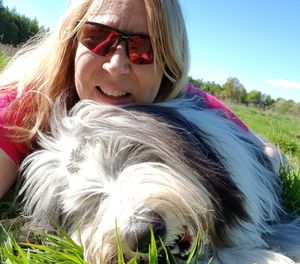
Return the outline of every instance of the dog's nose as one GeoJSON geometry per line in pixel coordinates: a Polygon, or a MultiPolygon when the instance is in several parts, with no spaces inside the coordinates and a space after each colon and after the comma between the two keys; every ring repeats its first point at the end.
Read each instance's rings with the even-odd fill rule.
{"type": "Polygon", "coordinates": [[[162,239],[163,240],[166,233],[166,225],[164,220],[162,216],[157,213],[152,211],[142,215],[142,217],[134,221],[133,226],[133,231],[128,233],[126,236],[126,238],[128,245],[132,251],[137,251],[141,253],[148,253],[149,249],[149,246],[151,242],[151,231],[150,226],[152,226],[153,232],[156,240],[162,239]]]}

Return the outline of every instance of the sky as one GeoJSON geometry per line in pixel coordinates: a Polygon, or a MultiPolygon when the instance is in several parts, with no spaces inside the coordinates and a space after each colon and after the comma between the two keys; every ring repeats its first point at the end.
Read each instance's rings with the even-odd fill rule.
{"type": "MultiPolygon", "coordinates": [[[[300,0],[180,0],[185,20],[190,44],[191,62],[189,75],[195,79],[201,79],[222,84],[230,77],[237,77],[248,91],[257,90],[274,98],[282,98],[300,103],[300,0]]],[[[17,12],[31,18],[37,18],[39,24],[50,28],[54,27],[68,4],[68,0],[3,0],[3,5],[11,8],[15,7],[17,12]]]]}

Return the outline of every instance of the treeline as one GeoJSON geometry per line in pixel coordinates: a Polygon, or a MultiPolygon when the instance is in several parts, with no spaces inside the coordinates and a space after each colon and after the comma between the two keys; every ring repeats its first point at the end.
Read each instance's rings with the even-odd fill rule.
{"type": "Polygon", "coordinates": [[[4,6],[3,1],[4,0],[0,0],[0,43],[16,46],[20,44],[25,42],[36,34],[40,31],[45,29],[44,27],[40,27],[38,21],[35,19],[31,19],[23,15],[18,14],[15,9],[10,10],[9,8],[4,6]]]}
{"type": "Polygon", "coordinates": [[[214,82],[207,82],[200,79],[194,79],[190,76],[188,82],[192,83],[196,87],[198,87],[218,98],[224,101],[237,104],[242,104],[247,106],[251,106],[263,109],[270,109],[280,113],[300,117],[300,103],[297,103],[292,100],[286,100],[282,98],[273,99],[270,95],[264,94],[257,90],[247,91],[244,85],[240,82],[238,78],[234,77],[229,77],[226,82],[222,85],[214,82]]]}

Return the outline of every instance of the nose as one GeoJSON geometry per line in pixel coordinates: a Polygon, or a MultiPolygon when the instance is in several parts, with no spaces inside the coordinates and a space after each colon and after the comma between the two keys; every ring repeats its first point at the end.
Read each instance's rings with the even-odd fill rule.
{"type": "Polygon", "coordinates": [[[160,238],[163,240],[166,234],[166,225],[163,217],[159,214],[153,211],[147,213],[142,215],[142,219],[137,219],[133,221],[132,226],[133,230],[127,233],[125,238],[127,243],[129,247],[132,251],[137,251],[141,253],[148,253],[149,249],[149,246],[151,242],[151,235],[150,226],[152,226],[154,236],[157,242],[160,238]]]}
{"type": "Polygon", "coordinates": [[[107,59],[103,64],[103,69],[110,73],[112,75],[117,75],[128,74],[130,70],[129,61],[126,50],[126,44],[123,40],[118,46],[112,55],[107,57],[107,59]]]}

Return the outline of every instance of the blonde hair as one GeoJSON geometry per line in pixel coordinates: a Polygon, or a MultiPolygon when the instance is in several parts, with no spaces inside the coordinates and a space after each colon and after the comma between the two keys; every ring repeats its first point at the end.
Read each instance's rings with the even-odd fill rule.
{"type": "Polygon", "coordinates": [[[157,99],[157,101],[168,100],[175,98],[182,92],[186,81],[190,62],[187,34],[182,13],[178,0],[145,0],[148,24],[149,35],[151,36],[152,44],[155,56],[154,59],[156,66],[164,69],[164,73],[157,99]]]}
{"type": "MultiPolygon", "coordinates": [[[[74,83],[74,64],[77,45],[76,33],[83,22],[100,9],[102,1],[85,0],[81,1],[71,1],[67,11],[60,24],[58,29],[51,32],[42,33],[26,44],[11,61],[1,76],[1,90],[8,90],[12,87],[18,86],[18,94],[9,107],[18,110],[16,114],[20,113],[21,123],[14,127],[17,131],[18,141],[27,141],[32,139],[39,130],[47,131],[49,127],[49,113],[51,113],[51,102],[59,97],[64,98],[66,106],[70,108],[79,100],[74,83]]],[[[189,65],[189,57],[187,36],[183,18],[178,0],[144,0],[147,12],[149,33],[153,47],[155,67],[164,69],[164,74],[158,96],[155,100],[160,101],[174,98],[182,91],[186,78],[189,65]]],[[[17,115],[15,119],[20,120],[17,115]]],[[[8,124],[12,126],[17,124],[8,124]]]]}

